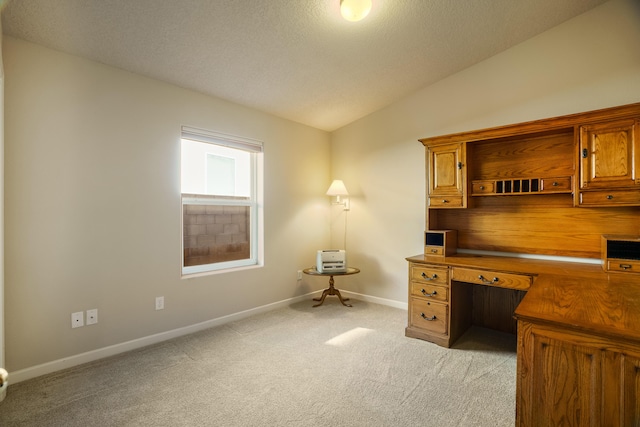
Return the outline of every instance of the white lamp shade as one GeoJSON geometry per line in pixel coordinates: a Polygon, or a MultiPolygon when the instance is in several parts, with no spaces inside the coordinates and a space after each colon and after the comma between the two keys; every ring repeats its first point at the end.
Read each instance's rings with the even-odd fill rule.
{"type": "Polygon", "coordinates": [[[334,180],[329,188],[326,193],[326,195],[331,196],[347,196],[348,192],[342,180],[334,180]]]}
{"type": "Polygon", "coordinates": [[[341,13],[344,19],[354,22],[359,21],[368,15],[371,9],[372,5],[371,0],[341,0],[340,5],[341,13]]]}

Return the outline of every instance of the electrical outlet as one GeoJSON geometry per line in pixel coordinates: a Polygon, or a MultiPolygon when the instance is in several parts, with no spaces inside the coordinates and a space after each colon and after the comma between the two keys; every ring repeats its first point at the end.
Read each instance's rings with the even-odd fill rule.
{"type": "Polygon", "coordinates": [[[86,325],[90,325],[98,323],[98,309],[91,309],[86,311],[86,325]]]}
{"type": "Polygon", "coordinates": [[[297,279],[298,281],[302,280],[302,270],[298,270],[297,273],[297,279]]]}
{"type": "Polygon", "coordinates": [[[155,308],[156,310],[160,310],[164,309],[164,296],[160,296],[155,298],[155,308]]]}
{"type": "Polygon", "coordinates": [[[75,312],[71,314],[71,327],[74,328],[80,327],[84,326],[84,313],[82,312],[75,312]]]}

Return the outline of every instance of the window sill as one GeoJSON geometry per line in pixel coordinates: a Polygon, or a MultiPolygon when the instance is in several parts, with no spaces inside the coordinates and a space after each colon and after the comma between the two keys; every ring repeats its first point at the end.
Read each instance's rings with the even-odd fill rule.
{"type": "Polygon", "coordinates": [[[220,274],[229,273],[259,268],[261,268],[265,265],[261,264],[254,265],[242,266],[220,269],[193,273],[181,274],[181,279],[191,279],[200,277],[220,274]]]}

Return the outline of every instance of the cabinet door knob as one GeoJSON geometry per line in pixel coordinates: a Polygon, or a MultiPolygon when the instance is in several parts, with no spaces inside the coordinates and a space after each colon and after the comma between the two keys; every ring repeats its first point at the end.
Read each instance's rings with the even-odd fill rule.
{"type": "Polygon", "coordinates": [[[484,190],[485,188],[485,187],[481,185],[479,188],[481,189],[479,190],[484,190]]]}

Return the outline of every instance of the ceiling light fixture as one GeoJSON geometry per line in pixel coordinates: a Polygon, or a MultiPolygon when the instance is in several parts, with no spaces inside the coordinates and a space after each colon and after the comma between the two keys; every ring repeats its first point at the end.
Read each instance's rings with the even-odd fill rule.
{"type": "Polygon", "coordinates": [[[354,22],[359,21],[366,17],[369,13],[371,9],[372,5],[371,0],[340,0],[340,7],[343,18],[349,21],[354,22]]]}

